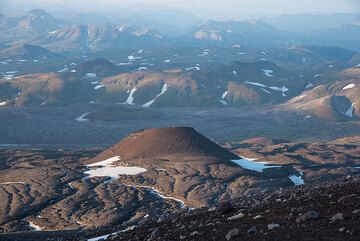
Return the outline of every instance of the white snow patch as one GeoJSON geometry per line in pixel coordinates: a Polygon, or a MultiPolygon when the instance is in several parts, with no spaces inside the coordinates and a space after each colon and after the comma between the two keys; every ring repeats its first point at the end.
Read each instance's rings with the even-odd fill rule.
{"type": "Polygon", "coordinates": [[[136,226],[131,226],[123,230],[109,234],[103,235],[101,236],[88,239],[86,240],[89,241],[94,241],[105,240],[111,235],[115,235],[117,234],[126,232],[134,229],[135,227],[136,226]]]}
{"type": "Polygon", "coordinates": [[[168,88],[168,85],[166,84],[164,84],[161,91],[155,98],[148,102],[142,105],[142,107],[150,107],[155,101],[155,100],[166,92],[168,88]]]}
{"type": "Polygon", "coordinates": [[[138,59],[142,59],[142,57],[139,57],[131,55],[127,57],[129,58],[128,59],[131,61],[138,59]]]}
{"type": "Polygon", "coordinates": [[[129,91],[129,95],[127,99],[124,103],[125,104],[134,105],[133,101],[134,101],[133,95],[136,90],[137,90],[136,87],[134,87],[130,90],[132,91],[129,91]]]}
{"type": "Polygon", "coordinates": [[[181,208],[185,208],[185,203],[181,200],[176,198],[163,195],[161,192],[154,188],[149,186],[141,186],[143,185],[138,186],[130,185],[126,185],[135,188],[142,188],[146,189],[151,192],[150,193],[155,195],[163,199],[173,200],[174,201],[178,203],[179,203],[181,208]]]}
{"type": "Polygon", "coordinates": [[[91,113],[89,112],[85,112],[87,113],[84,113],[80,116],[75,119],[76,121],[83,122],[87,122],[91,120],[84,118],[89,114],[91,113]]]}
{"type": "Polygon", "coordinates": [[[218,100],[222,105],[227,106],[228,105],[226,101],[222,100],[218,100]]]}
{"type": "Polygon", "coordinates": [[[222,95],[222,99],[223,99],[227,96],[228,92],[229,91],[225,91],[222,95]]]}
{"type": "Polygon", "coordinates": [[[161,198],[164,199],[172,200],[179,203],[181,208],[185,208],[185,203],[181,200],[173,197],[165,196],[160,192],[154,188],[153,187],[145,186],[141,186],[141,187],[149,190],[152,194],[156,195],[161,198]]]}
{"type": "Polygon", "coordinates": [[[71,70],[71,73],[75,73],[76,72],[75,68],[74,70],[71,70]]]}
{"type": "Polygon", "coordinates": [[[34,230],[32,231],[41,231],[44,229],[34,223],[30,221],[28,221],[29,227],[30,227],[34,230]]]}
{"type": "Polygon", "coordinates": [[[195,70],[199,71],[201,69],[198,67],[191,67],[184,69],[187,71],[191,70],[195,70]]]}
{"type": "Polygon", "coordinates": [[[170,62],[170,59],[168,59],[163,62],[168,63],[170,62]]]}
{"type": "Polygon", "coordinates": [[[96,74],[94,73],[86,73],[86,77],[91,78],[95,78],[96,76],[96,74]]]}
{"type": "Polygon", "coordinates": [[[208,52],[205,51],[203,52],[202,53],[198,55],[200,57],[208,55],[208,52]]]}
{"type": "Polygon", "coordinates": [[[322,74],[316,74],[315,73],[314,78],[319,77],[324,75],[322,74]]]}
{"type": "Polygon", "coordinates": [[[268,70],[264,69],[262,70],[264,74],[265,75],[269,77],[273,77],[272,73],[275,71],[271,70],[268,70]]]}
{"type": "Polygon", "coordinates": [[[66,67],[62,69],[56,72],[60,73],[67,72],[68,70],[68,68],[66,67]]]}
{"type": "Polygon", "coordinates": [[[313,86],[314,85],[310,82],[309,81],[305,88],[307,89],[313,86]]]}
{"type": "Polygon", "coordinates": [[[15,184],[20,184],[25,185],[25,182],[18,181],[16,182],[6,182],[0,183],[0,184],[4,185],[15,184]]]}
{"type": "Polygon", "coordinates": [[[85,180],[92,177],[110,177],[111,179],[112,180],[105,182],[107,183],[118,178],[120,174],[121,175],[136,175],[147,171],[147,169],[135,166],[117,166],[113,165],[113,163],[120,160],[120,156],[114,156],[114,157],[106,159],[106,160],[94,163],[87,165],[87,167],[95,167],[95,169],[91,169],[84,172],[87,176],[84,178],[85,180]]]}
{"type": "Polygon", "coordinates": [[[147,70],[149,68],[145,67],[140,67],[139,66],[138,71],[144,70],[147,70]]]}
{"type": "Polygon", "coordinates": [[[343,90],[351,89],[355,87],[355,84],[351,83],[353,84],[349,84],[344,87],[343,86],[343,90]]]}
{"type": "Polygon", "coordinates": [[[294,184],[296,186],[300,185],[304,185],[305,183],[303,178],[301,177],[303,177],[303,173],[301,172],[300,171],[299,175],[290,175],[289,178],[294,184]]]}
{"type": "Polygon", "coordinates": [[[306,119],[304,120],[309,119],[313,117],[310,115],[307,115],[303,118],[306,119]]]}
{"type": "Polygon", "coordinates": [[[273,86],[268,87],[273,90],[280,91],[282,92],[282,96],[285,97],[286,97],[285,92],[287,92],[289,89],[287,87],[283,86],[281,88],[279,87],[273,86]]]}
{"type": "Polygon", "coordinates": [[[5,106],[7,102],[0,102],[0,106],[5,106]]]}
{"type": "Polygon", "coordinates": [[[269,94],[273,94],[271,92],[263,88],[260,89],[269,94]]]}
{"type": "Polygon", "coordinates": [[[99,85],[97,85],[93,88],[96,90],[101,88],[105,86],[101,84],[99,85]]]}
{"type": "Polygon", "coordinates": [[[125,66],[133,64],[130,62],[125,62],[123,63],[118,63],[118,66],[125,66]]]}
{"type": "Polygon", "coordinates": [[[237,76],[237,72],[236,71],[232,71],[232,73],[236,76],[237,76]]]}
{"type": "Polygon", "coordinates": [[[244,168],[250,170],[259,172],[263,172],[264,169],[273,168],[278,168],[282,167],[278,165],[269,164],[265,162],[260,162],[254,161],[258,159],[256,158],[250,158],[240,157],[243,159],[235,160],[231,160],[231,161],[244,168]]]}
{"type": "Polygon", "coordinates": [[[256,82],[245,81],[246,84],[249,84],[261,87],[269,87],[265,85],[260,83],[256,82]]]}

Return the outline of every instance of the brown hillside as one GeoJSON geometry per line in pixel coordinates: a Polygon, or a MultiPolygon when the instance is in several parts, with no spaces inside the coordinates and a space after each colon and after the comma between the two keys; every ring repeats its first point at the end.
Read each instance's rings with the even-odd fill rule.
{"type": "Polygon", "coordinates": [[[196,131],[192,128],[188,127],[177,127],[173,128],[163,128],[151,129],[137,132],[125,138],[121,141],[103,152],[93,160],[100,161],[115,156],[119,156],[123,159],[151,158],[170,157],[168,156],[177,157],[184,157],[188,156],[195,157],[201,156],[202,157],[211,157],[221,159],[234,159],[238,158],[236,155],[218,145],[196,131]]]}

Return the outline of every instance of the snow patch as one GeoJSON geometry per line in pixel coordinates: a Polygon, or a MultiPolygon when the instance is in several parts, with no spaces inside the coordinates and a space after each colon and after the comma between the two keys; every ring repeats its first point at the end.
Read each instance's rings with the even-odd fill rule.
{"type": "Polygon", "coordinates": [[[272,73],[275,71],[271,70],[264,69],[262,70],[264,74],[265,75],[269,77],[273,77],[272,73]]]}
{"type": "Polygon", "coordinates": [[[142,105],[142,107],[150,107],[155,101],[155,100],[166,92],[168,88],[168,85],[166,84],[164,84],[161,91],[155,98],[148,102],[142,105]]]}
{"type": "Polygon", "coordinates": [[[355,87],[355,84],[349,84],[344,87],[343,86],[343,90],[351,89],[355,87]]]}
{"type": "Polygon", "coordinates": [[[96,76],[96,74],[94,73],[86,73],[86,77],[91,78],[95,78],[96,76]]]}
{"type": "Polygon", "coordinates": [[[134,229],[135,227],[136,226],[131,226],[123,230],[109,234],[103,235],[101,236],[88,239],[86,240],[89,241],[93,241],[106,240],[109,236],[114,235],[121,233],[123,233],[134,229]]]}
{"type": "Polygon", "coordinates": [[[28,221],[29,227],[30,227],[34,230],[32,231],[41,231],[44,229],[34,223],[30,221],[28,221]]]}
{"type": "Polygon", "coordinates": [[[84,113],[80,116],[75,119],[76,121],[81,122],[87,122],[91,120],[84,118],[89,114],[91,113],[89,112],[85,112],[87,113],[84,113]]]}
{"type": "Polygon", "coordinates": [[[120,176],[118,175],[136,175],[147,171],[147,169],[135,166],[116,166],[112,164],[120,160],[120,156],[114,156],[114,157],[106,159],[106,160],[94,163],[87,165],[87,167],[96,167],[93,169],[91,169],[84,172],[85,175],[88,175],[83,179],[85,180],[92,177],[110,177],[111,179],[112,180],[106,182],[107,183],[112,182],[110,181],[115,180],[120,176]]]}
{"type": "Polygon", "coordinates": [[[66,67],[62,69],[56,72],[60,73],[63,73],[68,71],[68,68],[66,67]]]}
{"type": "Polygon", "coordinates": [[[101,88],[105,86],[101,84],[102,85],[97,85],[93,88],[96,90],[101,88]]]}
{"type": "Polygon", "coordinates": [[[227,106],[228,105],[226,101],[222,100],[218,100],[223,106],[227,106]]]}
{"type": "Polygon", "coordinates": [[[271,92],[263,88],[260,89],[269,94],[273,94],[271,92]]]}
{"type": "Polygon", "coordinates": [[[222,99],[223,99],[227,96],[228,92],[229,91],[225,91],[222,95],[222,99]]]}
{"type": "Polygon", "coordinates": [[[118,66],[125,66],[133,64],[130,62],[125,62],[123,63],[118,63],[118,66]]]}
{"type": "Polygon", "coordinates": [[[305,88],[307,89],[313,86],[314,85],[310,82],[309,81],[305,88]]]}
{"type": "Polygon", "coordinates": [[[25,184],[25,182],[18,181],[16,182],[6,182],[0,183],[2,185],[18,184],[26,185],[25,184]]]}
{"type": "Polygon", "coordinates": [[[129,95],[127,99],[124,103],[125,104],[134,105],[133,101],[134,101],[133,95],[136,90],[137,90],[135,86],[134,88],[132,88],[129,92],[128,90],[129,94],[129,95]]]}
{"type": "Polygon", "coordinates": [[[187,71],[191,70],[195,70],[199,71],[201,69],[198,67],[191,67],[184,69],[187,71]]]}

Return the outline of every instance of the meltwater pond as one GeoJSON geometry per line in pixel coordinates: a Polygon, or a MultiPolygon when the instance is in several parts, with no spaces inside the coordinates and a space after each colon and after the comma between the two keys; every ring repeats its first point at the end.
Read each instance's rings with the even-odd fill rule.
{"type": "Polygon", "coordinates": [[[264,169],[273,168],[279,168],[282,166],[278,165],[269,164],[265,162],[259,162],[255,161],[258,159],[254,158],[250,158],[240,157],[243,159],[234,160],[230,160],[233,162],[246,169],[259,172],[263,172],[264,169]]]}

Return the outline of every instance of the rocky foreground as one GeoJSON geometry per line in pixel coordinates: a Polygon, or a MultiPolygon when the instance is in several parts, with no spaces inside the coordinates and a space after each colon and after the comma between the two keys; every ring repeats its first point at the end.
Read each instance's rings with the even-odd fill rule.
{"type": "Polygon", "coordinates": [[[278,190],[274,192],[266,192],[256,195],[250,195],[240,199],[222,203],[215,208],[198,210],[186,215],[182,214],[169,217],[164,221],[147,224],[128,232],[109,236],[107,240],[285,240],[360,240],[360,192],[359,188],[360,176],[349,177],[331,182],[278,190]]]}
{"type": "Polygon", "coordinates": [[[360,175],[355,175],[329,182],[319,182],[314,184],[282,189],[275,191],[264,191],[258,194],[251,194],[230,202],[219,202],[215,207],[184,211],[180,213],[162,216],[159,220],[149,220],[137,226],[109,226],[97,230],[79,231],[72,231],[68,233],[57,233],[35,232],[21,235],[17,234],[11,234],[0,236],[1,240],[102,240],[164,240],[168,241],[173,240],[318,240],[360,240],[360,191],[359,187],[360,181],[360,175]]]}

